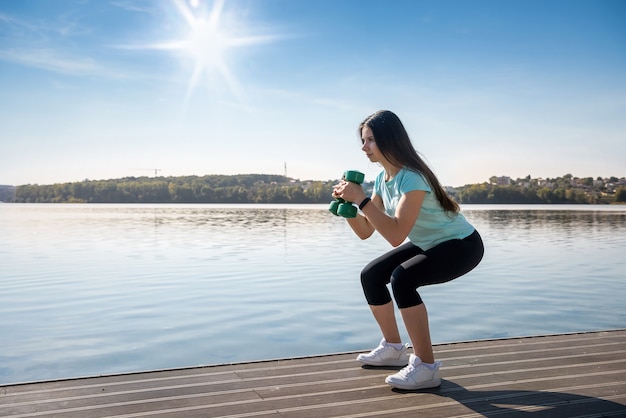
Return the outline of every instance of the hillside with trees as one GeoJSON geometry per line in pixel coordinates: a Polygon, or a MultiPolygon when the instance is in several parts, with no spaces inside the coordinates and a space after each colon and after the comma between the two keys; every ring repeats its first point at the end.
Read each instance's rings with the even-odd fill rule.
{"type": "Polygon", "coordinates": [[[499,177],[495,176],[491,177],[488,182],[463,186],[448,191],[459,203],[472,204],[598,204],[626,203],[626,178],[611,177],[607,178],[579,178],[567,173],[562,177],[544,179],[527,177],[514,180],[506,176],[499,177]]]}
{"type": "Polygon", "coordinates": [[[329,202],[334,182],[307,181],[301,182],[279,175],[244,174],[232,176],[218,175],[169,177],[132,177],[110,180],[87,180],[80,182],[49,185],[25,185],[16,187],[13,202],[30,203],[324,203],[329,202]]]}
{"type": "MultiPolygon", "coordinates": [[[[338,181],[302,181],[279,175],[241,174],[232,176],[218,175],[167,177],[131,177],[107,180],[87,180],[78,182],[43,185],[2,186],[1,201],[21,203],[327,203],[331,200],[332,186],[338,181]]],[[[461,204],[601,204],[626,203],[626,178],[580,178],[567,174],[562,177],[544,179],[527,177],[514,180],[506,176],[490,178],[488,182],[445,188],[461,204]]],[[[373,183],[367,182],[363,184],[367,191],[371,190],[373,183]]]]}

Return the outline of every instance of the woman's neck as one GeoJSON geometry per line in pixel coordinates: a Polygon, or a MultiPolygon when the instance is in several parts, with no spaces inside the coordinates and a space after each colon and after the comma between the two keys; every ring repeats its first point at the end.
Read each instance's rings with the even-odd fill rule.
{"type": "Polygon", "coordinates": [[[384,169],[385,173],[385,181],[389,181],[393,179],[401,169],[401,167],[398,167],[392,164],[383,164],[384,169]]]}

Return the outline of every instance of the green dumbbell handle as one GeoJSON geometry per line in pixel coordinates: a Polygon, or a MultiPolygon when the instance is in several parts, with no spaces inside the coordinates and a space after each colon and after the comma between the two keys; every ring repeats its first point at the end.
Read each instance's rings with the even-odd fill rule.
{"type": "MultiPolygon", "coordinates": [[[[347,218],[352,218],[356,217],[357,213],[357,208],[350,202],[345,201],[344,199],[339,198],[330,203],[329,211],[337,216],[341,216],[347,218]]],[[[358,184],[361,184],[364,180],[364,174],[358,171],[354,170],[349,170],[344,172],[343,177],[344,180],[358,184]]]]}

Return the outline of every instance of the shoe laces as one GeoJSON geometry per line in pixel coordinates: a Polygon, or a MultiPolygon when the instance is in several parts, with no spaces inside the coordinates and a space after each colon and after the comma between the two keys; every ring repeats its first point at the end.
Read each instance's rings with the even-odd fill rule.
{"type": "Polygon", "coordinates": [[[371,354],[374,355],[376,355],[383,352],[387,347],[386,345],[381,344],[373,350],[372,350],[371,354]]]}
{"type": "Polygon", "coordinates": [[[409,363],[408,365],[401,369],[398,373],[401,377],[405,379],[410,377],[417,371],[421,368],[422,368],[426,367],[424,366],[420,363],[416,365],[409,363]]]}

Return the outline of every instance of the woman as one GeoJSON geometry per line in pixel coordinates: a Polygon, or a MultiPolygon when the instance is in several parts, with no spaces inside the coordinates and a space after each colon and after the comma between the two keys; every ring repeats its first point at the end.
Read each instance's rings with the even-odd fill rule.
{"type": "Polygon", "coordinates": [[[435,362],[430,335],[426,308],[417,290],[421,286],[447,282],[468,272],[478,265],[482,258],[484,250],[480,235],[459,211],[459,206],[444,191],[437,178],[415,150],[401,121],[394,113],[384,110],[370,115],[359,126],[362,148],[369,160],[380,164],[384,168],[376,178],[371,198],[366,196],[360,184],[342,181],[333,188],[333,197],[339,197],[351,202],[360,202],[361,213],[355,218],[346,218],[349,225],[361,239],[368,239],[376,230],[395,248],[369,263],[361,272],[361,281],[367,302],[381,330],[383,338],[379,346],[367,354],[360,354],[356,359],[364,364],[374,366],[406,366],[397,373],[387,377],[385,381],[392,387],[409,390],[436,387],[440,385],[439,369],[441,362],[435,362]],[[387,287],[389,283],[415,353],[408,355],[408,344],[403,345],[396,320],[391,295],[387,287]]]}

